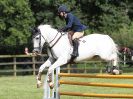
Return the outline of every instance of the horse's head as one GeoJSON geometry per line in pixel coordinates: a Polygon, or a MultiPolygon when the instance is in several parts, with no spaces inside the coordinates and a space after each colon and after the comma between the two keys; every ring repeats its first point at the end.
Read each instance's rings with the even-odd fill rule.
{"type": "Polygon", "coordinates": [[[40,28],[35,28],[32,30],[33,36],[32,35],[33,45],[34,48],[33,51],[34,54],[41,54],[42,48],[45,42],[44,36],[42,34],[40,28]]]}
{"type": "Polygon", "coordinates": [[[31,31],[33,31],[33,42],[34,48],[33,52],[36,53],[41,53],[42,48],[45,42],[46,42],[49,47],[53,47],[60,38],[61,37],[61,33],[60,33],[55,29],[50,26],[51,25],[44,24],[46,25],[39,25],[38,28],[35,28],[31,31]]]}

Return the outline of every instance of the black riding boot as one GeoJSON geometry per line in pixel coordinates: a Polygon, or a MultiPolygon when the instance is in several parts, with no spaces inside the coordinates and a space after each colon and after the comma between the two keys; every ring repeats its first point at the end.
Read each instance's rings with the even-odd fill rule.
{"type": "Polygon", "coordinates": [[[73,42],[74,49],[73,50],[72,57],[75,58],[80,55],[78,53],[78,48],[79,44],[78,39],[74,39],[73,42]]]}

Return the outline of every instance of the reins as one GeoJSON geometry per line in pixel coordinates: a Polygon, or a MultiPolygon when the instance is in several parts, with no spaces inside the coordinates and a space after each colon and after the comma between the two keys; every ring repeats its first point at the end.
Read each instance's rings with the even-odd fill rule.
{"type": "MultiPolygon", "coordinates": [[[[47,46],[48,45],[50,49],[54,47],[58,41],[59,41],[63,34],[60,32],[58,32],[54,38],[55,39],[53,39],[49,42],[47,42],[47,46]],[[58,39],[54,42],[52,46],[49,45],[55,40],[59,33],[60,33],[60,35],[58,39]]],[[[40,38],[39,47],[40,49],[41,46],[41,37],[46,41],[45,37],[42,35],[40,31],[39,32],[37,35],[40,35],[39,40],[40,38]]]]}
{"type": "MultiPolygon", "coordinates": [[[[50,48],[50,49],[55,46],[58,41],[59,41],[63,34],[62,33],[58,32],[57,34],[60,34],[58,33],[62,34],[60,36],[50,48]]],[[[49,43],[53,43],[51,42],[55,40],[54,39],[58,36],[56,35],[55,38],[49,43]]]]}

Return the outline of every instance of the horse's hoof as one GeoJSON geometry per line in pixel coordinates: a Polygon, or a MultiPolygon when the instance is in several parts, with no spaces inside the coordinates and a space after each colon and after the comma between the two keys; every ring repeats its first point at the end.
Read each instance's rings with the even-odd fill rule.
{"type": "Polygon", "coordinates": [[[42,85],[43,84],[37,84],[37,88],[40,88],[42,85]]]}
{"type": "Polygon", "coordinates": [[[53,82],[49,82],[49,86],[51,90],[52,89],[54,88],[54,83],[53,82]]]}
{"type": "Polygon", "coordinates": [[[40,88],[42,86],[38,84],[37,83],[37,88],[40,88]]]}
{"type": "Polygon", "coordinates": [[[41,81],[37,81],[37,88],[40,88],[42,86],[42,82],[41,81]]]}
{"type": "Polygon", "coordinates": [[[121,74],[119,70],[115,69],[112,71],[112,74],[117,75],[121,74]]]}

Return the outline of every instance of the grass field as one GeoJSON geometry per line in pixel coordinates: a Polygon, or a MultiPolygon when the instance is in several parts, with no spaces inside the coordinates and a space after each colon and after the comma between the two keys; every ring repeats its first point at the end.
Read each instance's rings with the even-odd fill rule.
{"type": "MultiPolygon", "coordinates": [[[[35,76],[22,76],[14,77],[8,76],[10,77],[0,77],[0,99],[42,99],[43,95],[43,88],[37,89],[36,87],[36,83],[35,76]]],[[[77,86],[65,85],[61,85],[61,91],[78,92],[82,92],[99,93],[104,93],[112,94],[110,93],[125,94],[133,94],[133,89],[120,88],[116,88],[98,87],[89,87],[77,86]]],[[[64,79],[74,81],[87,82],[97,82],[116,83],[133,84],[133,80],[129,79],[125,80],[119,79],[118,80],[114,79],[94,79],[90,78],[90,79],[71,78],[62,78],[64,79]]],[[[61,96],[61,99],[103,99],[103,98],[91,98],[93,97],[87,98],[78,97],[68,96],[61,96]]],[[[104,99],[108,99],[109,98],[105,98],[104,99]]]]}
{"type": "Polygon", "coordinates": [[[0,99],[42,99],[43,93],[43,89],[41,88],[42,89],[37,89],[36,86],[36,81],[34,76],[20,76],[16,77],[0,77],[0,99]]]}

